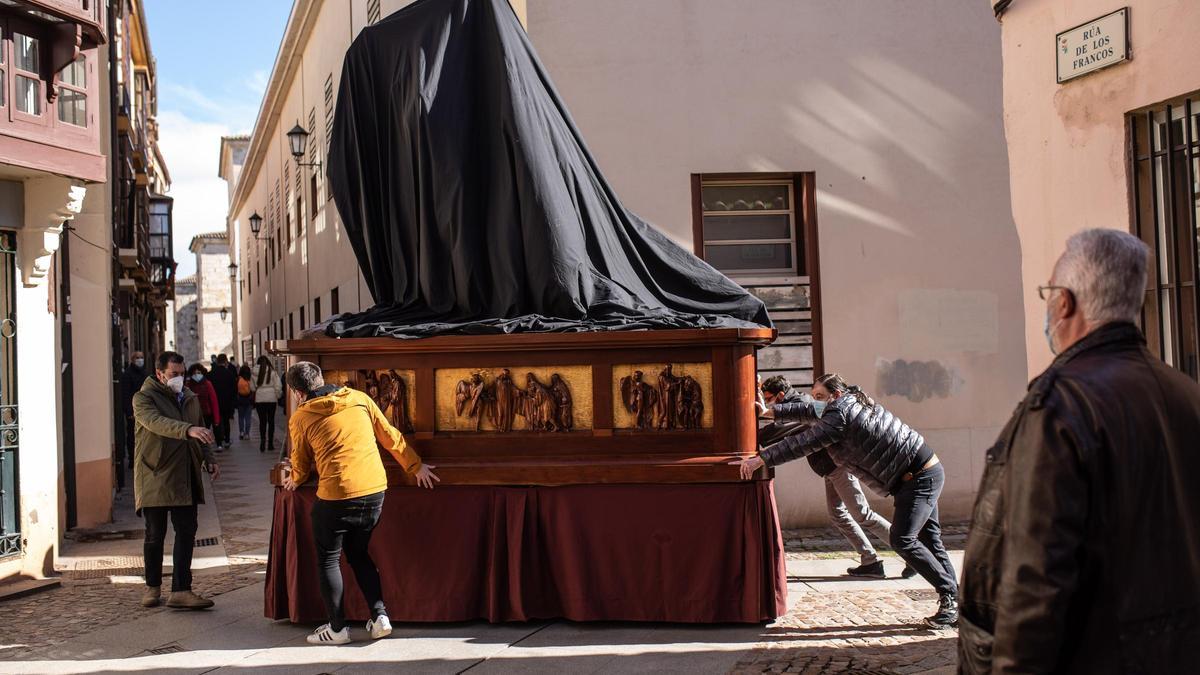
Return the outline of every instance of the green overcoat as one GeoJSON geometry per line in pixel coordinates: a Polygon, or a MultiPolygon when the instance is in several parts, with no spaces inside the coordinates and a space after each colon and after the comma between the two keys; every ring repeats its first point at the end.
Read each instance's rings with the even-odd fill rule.
{"type": "Polygon", "coordinates": [[[199,401],[190,390],[184,389],[181,401],[169,387],[149,376],[133,398],[135,425],[135,453],[134,474],[135,508],[139,513],[143,507],[186,506],[205,502],[202,477],[202,461],[215,462],[211,448],[187,437],[187,430],[193,426],[205,426],[199,401]]]}

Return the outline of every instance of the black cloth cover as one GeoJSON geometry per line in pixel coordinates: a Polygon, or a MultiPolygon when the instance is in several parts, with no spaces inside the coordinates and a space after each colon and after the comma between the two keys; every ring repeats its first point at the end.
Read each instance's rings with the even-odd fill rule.
{"type": "Polygon", "coordinates": [[[762,302],[622,206],[596,165],[507,0],[421,0],[364,29],[347,52],[335,111],[328,170],[333,196],[376,306],[362,313],[337,316],[323,327],[328,335],[417,337],[453,333],[772,326],[762,302]]]}

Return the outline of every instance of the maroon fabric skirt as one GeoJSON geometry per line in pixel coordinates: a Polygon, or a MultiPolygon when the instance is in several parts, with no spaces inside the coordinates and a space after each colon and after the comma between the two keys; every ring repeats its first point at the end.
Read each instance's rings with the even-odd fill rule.
{"type": "MultiPolygon", "coordinates": [[[[390,487],[369,550],[380,573],[389,614],[393,621],[431,622],[485,619],[494,622],[546,619],[764,623],[786,611],[786,578],[782,537],[770,480],[726,484],[581,485],[545,487],[451,486],[427,490],[411,487],[390,487]]],[[[319,591],[310,516],[316,489],[308,485],[290,493],[277,487],[265,590],[265,616],[310,623],[326,619],[319,591]]],[[[366,620],[370,612],[343,557],[347,619],[366,620]]]]}

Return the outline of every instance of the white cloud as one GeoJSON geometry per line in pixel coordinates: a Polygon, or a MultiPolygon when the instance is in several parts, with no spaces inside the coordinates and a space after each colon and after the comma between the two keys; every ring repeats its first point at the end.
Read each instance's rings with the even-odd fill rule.
{"type": "Polygon", "coordinates": [[[195,257],[188,249],[192,236],[205,232],[224,231],[227,208],[227,185],[217,174],[220,136],[233,134],[235,129],[223,123],[198,121],[181,112],[170,110],[158,114],[160,147],[172,179],[169,196],[173,197],[174,257],[178,264],[178,276],[187,276],[195,272],[195,257]]]}

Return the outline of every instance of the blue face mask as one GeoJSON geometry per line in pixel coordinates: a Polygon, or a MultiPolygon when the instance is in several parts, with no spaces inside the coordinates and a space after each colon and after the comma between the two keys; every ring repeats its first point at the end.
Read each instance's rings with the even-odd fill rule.
{"type": "Polygon", "coordinates": [[[813,400],[811,404],[814,410],[815,414],[818,418],[822,416],[827,406],[827,402],[820,400],[813,400]]]}

